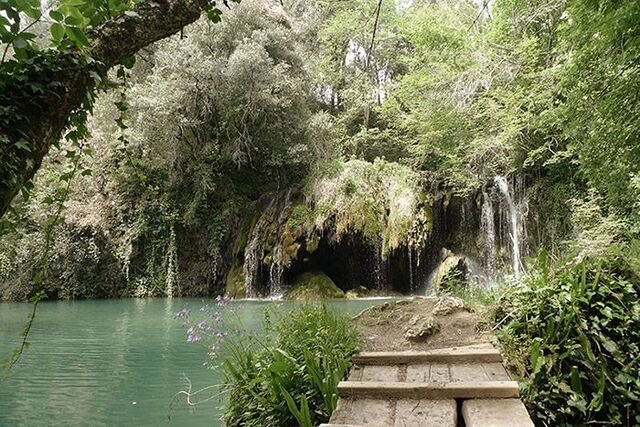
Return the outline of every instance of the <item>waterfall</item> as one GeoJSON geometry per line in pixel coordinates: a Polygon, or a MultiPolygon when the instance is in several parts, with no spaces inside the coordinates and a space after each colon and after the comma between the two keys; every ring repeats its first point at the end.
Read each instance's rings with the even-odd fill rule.
{"type": "Polygon", "coordinates": [[[270,297],[276,298],[282,296],[283,292],[283,283],[285,267],[286,267],[284,243],[282,237],[292,203],[292,190],[290,189],[285,193],[284,198],[278,206],[280,211],[278,219],[277,230],[277,242],[273,249],[269,278],[269,285],[270,297]]]}
{"type": "Polygon", "coordinates": [[[414,275],[413,254],[413,248],[411,244],[410,243],[407,247],[408,258],[409,276],[409,286],[411,291],[413,292],[415,287],[414,275]]]}
{"type": "Polygon", "coordinates": [[[521,256],[520,251],[520,243],[518,235],[518,213],[513,201],[508,183],[505,177],[501,176],[495,176],[494,181],[498,189],[504,198],[507,205],[511,231],[510,236],[512,247],[512,258],[513,270],[515,274],[519,274],[522,270],[521,256]]]}
{"type": "Polygon", "coordinates": [[[496,246],[495,242],[496,238],[495,233],[494,216],[494,212],[492,203],[484,186],[482,189],[482,200],[483,200],[481,213],[480,228],[483,245],[483,255],[486,272],[490,279],[493,279],[495,274],[495,264],[496,246]]]}
{"type": "Polygon", "coordinates": [[[252,230],[244,252],[244,257],[243,272],[246,290],[246,296],[252,298],[257,296],[258,275],[263,263],[263,244],[267,237],[272,218],[272,214],[277,204],[277,194],[270,201],[260,216],[252,230]]]}
{"type": "Polygon", "coordinates": [[[269,294],[273,297],[281,296],[283,285],[283,278],[285,267],[285,250],[282,240],[282,236],[292,203],[292,189],[274,194],[251,231],[244,253],[243,273],[244,277],[247,297],[252,298],[257,296],[260,272],[264,263],[265,247],[269,242],[276,242],[271,248],[271,261],[269,271],[269,294]]]}
{"type": "Polygon", "coordinates": [[[382,248],[381,244],[371,245],[371,254],[373,258],[371,267],[374,284],[374,289],[383,290],[386,286],[387,259],[383,259],[382,252],[382,248]]]}

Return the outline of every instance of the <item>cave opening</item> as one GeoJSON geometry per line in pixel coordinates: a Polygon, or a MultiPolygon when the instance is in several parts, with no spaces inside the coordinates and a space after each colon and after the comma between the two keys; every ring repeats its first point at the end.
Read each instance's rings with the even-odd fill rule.
{"type": "Polygon", "coordinates": [[[317,247],[314,251],[309,251],[306,245],[302,246],[297,257],[285,273],[285,281],[292,284],[296,277],[307,272],[321,272],[327,275],[343,291],[347,291],[365,287],[369,290],[407,294],[417,293],[423,285],[428,275],[426,263],[418,263],[419,254],[404,247],[399,248],[384,259],[380,253],[380,248],[367,242],[360,234],[352,234],[345,236],[337,242],[326,233],[320,240],[317,247]]]}

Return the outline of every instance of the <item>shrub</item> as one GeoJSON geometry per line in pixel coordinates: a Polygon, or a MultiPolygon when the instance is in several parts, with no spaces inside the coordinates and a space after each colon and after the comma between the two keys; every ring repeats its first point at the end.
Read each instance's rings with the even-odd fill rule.
{"type": "Polygon", "coordinates": [[[638,425],[640,421],[637,403],[640,398],[640,308],[640,276],[632,255],[610,254],[601,259],[585,259],[577,264],[562,264],[551,268],[544,253],[540,257],[537,266],[518,284],[509,289],[501,301],[504,311],[499,317],[509,322],[499,331],[498,336],[507,357],[519,367],[524,380],[521,393],[533,417],[545,425],[576,425],[593,424],[638,425]]]}
{"type": "Polygon", "coordinates": [[[357,344],[357,334],[347,317],[335,314],[323,306],[304,305],[282,314],[273,322],[270,312],[265,313],[265,332],[262,339],[251,335],[233,336],[226,340],[222,367],[229,396],[225,409],[224,421],[227,426],[312,426],[327,421],[337,402],[337,383],[347,375],[350,364],[350,356],[355,352],[357,344]]]}

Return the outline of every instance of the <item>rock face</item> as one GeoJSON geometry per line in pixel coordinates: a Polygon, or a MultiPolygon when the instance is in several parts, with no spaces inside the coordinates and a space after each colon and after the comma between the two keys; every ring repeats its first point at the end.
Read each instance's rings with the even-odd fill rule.
{"type": "Polygon", "coordinates": [[[433,308],[432,313],[435,316],[446,316],[456,311],[463,310],[468,311],[467,307],[463,300],[457,297],[446,295],[447,296],[440,297],[433,308]]]}
{"type": "Polygon", "coordinates": [[[236,299],[239,298],[246,298],[246,289],[244,277],[243,272],[243,266],[239,265],[232,268],[229,272],[226,279],[225,294],[227,297],[236,299]]]}
{"type": "Polygon", "coordinates": [[[420,316],[416,315],[410,320],[409,325],[405,332],[404,337],[410,341],[424,341],[440,329],[439,323],[431,316],[420,316]]]}
{"type": "Polygon", "coordinates": [[[311,272],[302,274],[295,279],[291,288],[285,298],[292,300],[299,300],[303,301],[339,298],[344,298],[345,294],[327,275],[321,272],[311,272]]]}

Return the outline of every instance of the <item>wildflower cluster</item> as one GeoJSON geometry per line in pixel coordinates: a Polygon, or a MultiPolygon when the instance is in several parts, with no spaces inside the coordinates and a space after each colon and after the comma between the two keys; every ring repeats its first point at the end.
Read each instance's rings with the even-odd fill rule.
{"type": "Polygon", "coordinates": [[[186,308],[181,310],[175,314],[175,319],[181,319],[187,333],[187,342],[192,343],[203,342],[207,344],[209,356],[214,359],[223,341],[228,335],[228,328],[225,321],[225,313],[229,311],[230,299],[218,296],[215,301],[214,305],[206,304],[199,308],[198,313],[193,313],[191,309],[186,308]]]}

